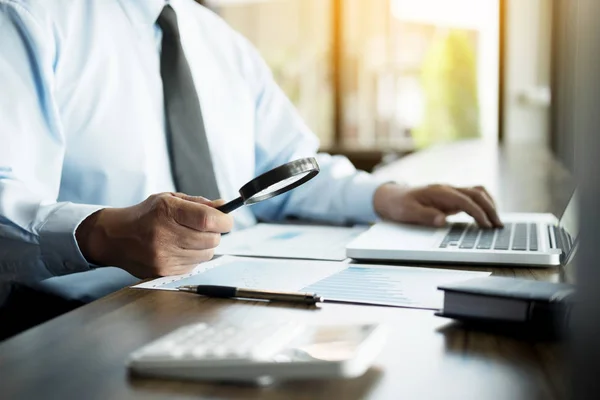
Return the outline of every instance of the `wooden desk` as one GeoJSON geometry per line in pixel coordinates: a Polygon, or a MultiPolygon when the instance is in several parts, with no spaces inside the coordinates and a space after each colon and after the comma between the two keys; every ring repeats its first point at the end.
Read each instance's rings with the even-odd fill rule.
{"type": "MultiPolygon", "coordinates": [[[[113,399],[179,398],[244,399],[532,399],[556,399],[566,397],[567,388],[561,344],[534,343],[463,329],[429,311],[411,309],[333,305],[328,304],[316,310],[272,304],[196,298],[176,293],[125,289],[26,332],[0,345],[0,398],[113,399]],[[381,321],[390,325],[391,339],[373,368],[364,376],[355,380],[287,383],[264,388],[129,378],[124,365],[127,355],[144,344],[182,325],[194,322],[284,317],[301,320],[334,322],[381,321]]],[[[475,169],[466,166],[474,149],[486,147],[476,143],[466,143],[446,153],[441,149],[412,156],[378,172],[384,176],[410,176],[412,181],[423,179],[434,162],[447,173],[453,168],[460,172],[442,180],[452,182],[474,178],[464,171],[489,172],[504,209],[547,211],[559,211],[566,201],[564,194],[572,188],[567,173],[543,151],[488,151],[491,156],[482,159],[486,164],[475,169]],[[440,165],[441,154],[454,159],[447,165],[440,165]]],[[[508,269],[492,268],[494,274],[526,277],[534,279],[557,280],[564,276],[556,269],[508,269]]]]}

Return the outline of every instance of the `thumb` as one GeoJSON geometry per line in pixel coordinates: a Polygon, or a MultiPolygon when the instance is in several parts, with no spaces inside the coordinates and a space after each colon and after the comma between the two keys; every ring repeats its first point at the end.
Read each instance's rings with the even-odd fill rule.
{"type": "Polygon", "coordinates": [[[214,200],[210,200],[204,197],[200,196],[193,196],[182,193],[176,192],[178,193],[171,193],[172,196],[188,201],[213,207],[217,207],[225,203],[222,199],[214,200]]]}
{"type": "Polygon", "coordinates": [[[443,227],[446,223],[446,215],[441,211],[435,208],[431,207],[417,207],[412,214],[411,219],[414,222],[423,225],[438,227],[443,227]]]}
{"type": "Polygon", "coordinates": [[[216,200],[210,201],[210,205],[215,208],[221,206],[226,203],[223,199],[218,199],[216,200]]]}

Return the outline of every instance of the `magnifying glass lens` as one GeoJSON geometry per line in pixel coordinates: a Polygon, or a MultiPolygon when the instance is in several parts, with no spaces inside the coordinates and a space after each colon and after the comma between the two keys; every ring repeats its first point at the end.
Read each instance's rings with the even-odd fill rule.
{"type": "Polygon", "coordinates": [[[231,212],[244,205],[251,205],[271,198],[293,189],[303,184],[314,177],[319,173],[319,167],[315,157],[308,157],[289,162],[264,173],[245,184],[239,191],[240,197],[216,208],[225,213],[231,212]]]}
{"type": "Polygon", "coordinates": [[[304,178],[306,176],[312,172],[310,171],[306,171],[293,176],[287,178],[281,181],[277,182],[270,186],[260,191],[254,195],[249,199],[246,200],[246,204],[250,204],[255,203],[261,201],[266,197],[271,195],[276,192],[280,191],[285,188],[304,178]]]}

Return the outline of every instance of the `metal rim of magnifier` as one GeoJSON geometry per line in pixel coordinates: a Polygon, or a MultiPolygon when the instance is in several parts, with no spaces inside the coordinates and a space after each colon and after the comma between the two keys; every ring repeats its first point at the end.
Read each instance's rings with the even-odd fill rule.
{"type": "Polygon", "coordinates": [[[317,162],[314,157],[309,157],[296,160],[282,165],[260,175],[243,186],[239,191],[240,195],[244,201],[244,204],[249,205],[263,201],[293,189],[303,184],[318,174],[320,170],[317,162]],[[305,176],[290,184],[277,190],[255,197],[259,193],[270,186],[300,174],[306,174],[305,176]]]}

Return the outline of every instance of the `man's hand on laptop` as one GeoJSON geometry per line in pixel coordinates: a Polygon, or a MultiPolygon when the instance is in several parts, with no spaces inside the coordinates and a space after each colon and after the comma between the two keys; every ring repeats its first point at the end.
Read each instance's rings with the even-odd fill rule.
{"type": "Polygon", "coordinates": [[[484,228],[502,227],[502,223],[499,218],[492,198],[484,187],[479,186],[467,188],[461,188],[444,185],[431,185],[423,187],[411,188],[388,182],[377,189],[374,196],[374,209],[382,218],[396,222],[417,224],[438,227],[445,225],[447,216],[461,212],[465,212],[474,218],[478,225],[484,228]]]}
{"type": "Polygon", "coordinates": [[[210,260],[214,254],[214,249],[220,242],[221,233],[229,232],[233,225],[233,218],[215,209],[222,201],[210,201],[204,198],[190,196],[180,193],[162,193],[151,196],[141,203],[131,207],[102,209],[85,219],[77,229],[76,238],[83,255],[91,264],[117,266],[140,278],[181,274],[188,272],[201,262],[210,260]]]}

